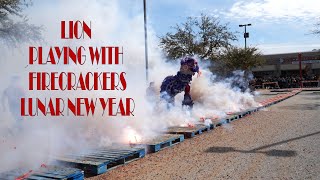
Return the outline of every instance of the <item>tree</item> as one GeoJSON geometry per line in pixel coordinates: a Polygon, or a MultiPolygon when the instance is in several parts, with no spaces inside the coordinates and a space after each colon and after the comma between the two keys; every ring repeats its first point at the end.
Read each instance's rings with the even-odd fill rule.
{"type": "Polygon", "coordinates": [[[313,33],[319,35],[320,35],[320,22],[319,22],[315,24],[316,28],[317,29],[313,30],[313,33]]]}
{"type": "Polygon", "coordinates": [[[189,56],[198,55],[202,59],[208,59],[213,60],[217,58],[217,56],[221,50],[230,46],[230,42],[237,40],[237,39],[234,33],[230,31],[226,24],[221,24],[218,19],[201,13],[201,17],[199,18],[188,17],[186,23],[178,24],[174,27],[175,33],[168,33],[164,36],[160,38],[160,47],[164,50],[166,54],[169,58],[174,59],[180,58],[188,55],[189,56]]]}
{"type": "Polygon", "coordinates": [[[20,43],[27,42],[38,41],[42,39],[41,30],[42,32],[42,27],[31,24],[28,23],[27,17],[22,15],[22,11],[27,7],[32,5],[31,1],[25,0],[0,0],[0,42],[9,46],[16,46],[20,43]]]}
{"type": "Polygon", "coordinates": [[[222,53],[218,61],[218,69],[222,70],[223,72],[221,73],[226,74],[236,70],[250,71],[252,68],[263,65],[265,61],[260,52],[258,52],[258,49],[254,47],[250,47],[245,49],[244,48],[234,47],[227,47],[222,53]]]}

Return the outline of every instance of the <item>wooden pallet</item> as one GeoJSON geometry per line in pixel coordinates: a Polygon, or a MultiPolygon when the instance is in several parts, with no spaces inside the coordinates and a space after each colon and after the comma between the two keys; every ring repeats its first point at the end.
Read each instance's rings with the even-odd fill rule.
{"type": "MultiPolygon", "coordinates": [[[[276,104],[287,99],[300,93],[302,91],[300,90],[293,90],[290,92],[285,94],[279,95],[275,97],[266,99],[260,102],[261,103],[263,107],[268,107],[272,105],[276,104]]],[[[259,111],[259,108],[258,109],[259,111]]]]}
{"type": "Polygon", "coordinates": [[[114,168],[119,166],[141,158],[145,156],[145,148],[121,147],[106,147],[95,149],[90,149],[87,153],[77,154],[71,154],[55,157],[56,161],[65,165],[70,166],[76,167],[82,169],[86,173],[93,175],[96,175],[104,173],[114,168]]]}
{"type": "Polygon", "coordinates": [[[217,127],[216,126],[214,123],[210,123],[210,125],[209,126],[211,130],[217,127]]]}
{"type": "Polygon", "coordinates": [[[170,127],[167,129],[167,133],[172,134],[183,134],[185,138],[191,138],[197,135],[202,134],[202,132],[209,131],[210,129],[210,127],[202,124],[195,124],[194,127],[180,127],[176,126],[174,127],[170,127]]]}
{"type": "Polygon", "coordinates": [[[237,112],[232,115],[234,116],[236,116],[231,119],[229,120],[231,121],[236,120],[242,118],[248,114],[248,111],[240,111],[242,112],[237,112]]]}
{"type": "Polygon", "coordinates": [[[217,121],[216,124],[217,128],[219,126],[222,126],[224,124],[230,123],[231,115],[230,117],[222,118],[217,121]]]}
{"type": "Polygon", "coordinates": [[[200,124],[208,126],[211,131],[213,129],[216,128],[216,124],[214,124],[214,121],[218,119],[219,118],[214,117],[216,118],[211,118],[207,117],[209,118],[200,118],[200,120],[198,124],[200,124]],[[205,122],[207,119],[210,120],[210,123],[207,123],[205,122]]]}
{"type": "Polygon", "coordinates": [[[248,109],[248,114],[251,114],[260,110],[262,108],[257,107],[256,108],[252,108],[248,109]]]}
{"type": "Polygon", "coordinates": [[[230,115],[226,117],[229,121],[229,122],[242,118],[255,112],[256,112],[262,108],[252,108],[239,112],[235,113],[232,115],[230,115]]]}
{"type": "Polygon", "coordinates": [[[0,180],[7,180],[20,179],[37,180],[58,179],[78,180],[82,180],[84,179],[84,175],[83,171],[75,168],[56,166],[45,166],[47,167],[43,167],[36,170],[30,170],[22,169],[14,170],[6,172],[0,174],[0,180]]]}
{"type": "Polygon", "coordinates": [[[179,134],[162,134],[158,136],[149,140],[136,144],[137,145],[143,145],[147,147],[147,152],[150,153],[154,153],[159,151],[168,147],[170,147],[184,141],[184,136],[179,134]]]}
{"type": "Polygon", "coordinates": [[[221,123],[223,124],[228,123],[235,120],[239,119],[243,116],[240,117],[238,113],[234,113],[234,114],[229,115],[225,118],[223,119],[220,120],[222,120],[221,123]],[[224,120],[228,121],[226,122],[222,121],[224,120]]]}
{"type": "Polygon", "coordinates": [[[234,118],[233,116],[232,120],[230,118],[230,121],[232,121],[237,120],[243,117],[244,117],[242,113],[243,112],[237,112],[233,114],[234,118]]]}

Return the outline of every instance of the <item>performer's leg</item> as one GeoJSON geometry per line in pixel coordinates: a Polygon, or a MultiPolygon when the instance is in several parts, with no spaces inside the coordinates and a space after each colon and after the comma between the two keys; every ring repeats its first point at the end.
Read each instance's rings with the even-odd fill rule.
{"type": "Polygon", "coordinates": [[[167,108],[169,109],[174,106],[175,100],[174,96],[171,95],[166,92],[162,92],[160,96],[160,99],[164,100],[167,104],[167,108]]]}
{"type": "Polygon", "coordinates": [[[191,108],[193,107],[193,103],[194,104],[190,94],[190,87],[188,84],[185,89],[184,100],[182,101],[182,105],[185,106],[187,106],[191,108]]]}

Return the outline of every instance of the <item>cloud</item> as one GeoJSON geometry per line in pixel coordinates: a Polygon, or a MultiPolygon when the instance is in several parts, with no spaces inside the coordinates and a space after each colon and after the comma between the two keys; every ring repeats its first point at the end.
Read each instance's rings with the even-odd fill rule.
{"type": "Polygon", "coordinates": [[[241,0],[233,4],[231,8],[224,13],[227,17],[232,18],[240,18],[257,19],[267,21],[273,21],[284,20],[288,21],[307,20],[313,20],[320,16],[319,5],[320,7],[320,0],[303,0],[305,1],[297,0],[255,0],[245,1],[241,0]]]}
{"type": "Polygon", "coordinates": [[[320,44],[318,43],[302,43],[304,44],[298,43],[278,43],[274,44],[265,44],[257,45],[258,48],[262,49],[262,53],[267,54],[285,53],[298,52],[303,52],[310,51],[314,49],[320,49],[320,44]]]}

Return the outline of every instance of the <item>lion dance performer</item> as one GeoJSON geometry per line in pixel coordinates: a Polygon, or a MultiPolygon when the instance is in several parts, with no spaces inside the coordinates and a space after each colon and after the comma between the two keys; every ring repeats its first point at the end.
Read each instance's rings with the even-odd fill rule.
{"type": "Polygon", "coordinates": [[[164,100],[168,103],[169,107],[174,105],[174,99],[177,94],[183,91],[185,92],[183,102],[182,100],[182,105],[187,107],[192,108],[194,104],[190,94],[190,83],[192,80],[192,76],[196,73],[200,74],[199,73],[199,67],[197,62],[194,58],[190,57],[185,57],[185,58],[181,60],[181,64],[180,69],[175,76],[167,76],[163,81],[160,88],[160,98],[164,100]]]}

